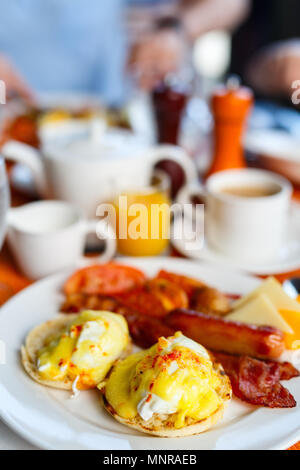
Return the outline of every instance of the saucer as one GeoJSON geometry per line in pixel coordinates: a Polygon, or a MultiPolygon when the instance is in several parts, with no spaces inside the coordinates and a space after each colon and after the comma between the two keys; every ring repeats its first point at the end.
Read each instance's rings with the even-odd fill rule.
{"type": "MultiPolygon", "coordinates": [[[[258,263],[240,262],[229,257],[217,251],[206,243],[202,246],[199,240],[199,248],[194,247],[192,249],[186,247],[192,241],[183,239],[175,239],[173,235],[171,239],[174,248],[181,254],[191,259],[202,261],[208,261],[238,269],[254,274],[263,275],[279,274],[296,270],[300,268],[300,203],[292,203],[290,211],[287,226],[286,237],[276,257],[272,259],[258,263]]],[[[180,220],[175,218],[174,224],[180,220]]]]}

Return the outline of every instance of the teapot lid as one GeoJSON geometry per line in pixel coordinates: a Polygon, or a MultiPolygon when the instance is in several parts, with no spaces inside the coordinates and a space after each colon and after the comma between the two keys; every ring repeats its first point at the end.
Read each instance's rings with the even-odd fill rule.
{"type": "Polygon", "coordinates": [[[107,128],[106,123],[101,119],[97,118],[90,121],[89,125],[84,132],[75,133],[58,139],[54,139],[50,142],[46,142],[45,146],[47,151],[51,150],[51,155],[67,158],[76,158],[93,159],[134,157],[149,144],[145,138],[131,131],[119,128],[107,128]]]}

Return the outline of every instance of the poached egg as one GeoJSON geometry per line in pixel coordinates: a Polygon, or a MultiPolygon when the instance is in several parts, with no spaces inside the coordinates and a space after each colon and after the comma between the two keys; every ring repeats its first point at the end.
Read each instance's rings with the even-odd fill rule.
{"type": "Polygon", "coordinates": [[[130,341],[127,323],[123,316],[109,312],[103,311],[95,311],[87,310],[82,312],[65,328],[57,334],[48,338],[45,345],[37,354],[37,369],[40,376],[46,380],[62,381],[66,378],[73,380],[74,392],[78,389],[83,389],[95,387],[104,379],[114,362],[124,351],[128,346],[130,341]]]}
{"type": "Polygon", "coordinates": [[[207,418],[219,408],[221,401],[218,391],[220,384],[220,378],[215,369],[208,351],[202,346],[178,332],[174,336],[167,338],[161,337],[156,344],[149,349],[132,355],[115,365],[107,381],[105,388],[105,395],[106,399],[120,417],[127,419],[133,419],[138,416],[147,422],[156,414],[164,416],[168,415],[170,423],[176,428],[184,427],[188,418],[197,421],[207,418]]]}

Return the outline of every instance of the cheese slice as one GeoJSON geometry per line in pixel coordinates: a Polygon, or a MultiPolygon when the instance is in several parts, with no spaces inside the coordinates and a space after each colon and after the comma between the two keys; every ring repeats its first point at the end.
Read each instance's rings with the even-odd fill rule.
{"type": "Polygon", "coordinates": [[[260,293],[232,313],[226,316],[226,319],[259,326],[272,326],[288,334],[293,335],[294,331],[282,317],[267,295],[260,293]]]}
{"type": "Polygon", "coordinates": [[[260,286],[249,294],[234,302],[233,307],[234,310],[243,306],[249,301],[260,294],[264,294],[272,303],[277,310],[288,310],[298,312],[300,313],[300,304],[297,300],[293,299],[286,294],[281,285],[279,281],[272,277],[267,278],[260,286]]]}
{"type": "Polygon", "coordinates": [[[300,349],[300,313],[298,312],[291,311],[287,310],[280,310],[280,314],[282,317],[290,326],[294,331],[294,335],[288,334],[287,333],[285,339],[286,347],[289,349],[300,349]]]}

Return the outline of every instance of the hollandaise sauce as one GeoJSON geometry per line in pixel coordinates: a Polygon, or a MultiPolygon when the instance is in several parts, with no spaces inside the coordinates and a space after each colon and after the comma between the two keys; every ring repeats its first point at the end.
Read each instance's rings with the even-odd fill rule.
{"type": "Polygon", "coordinates": [[[168,421],[176,428],[184,427],[189,419],[199,421],[208,417],[220,406],[221,400],[217,392],[220,385],[220,378],[214,370],[212,362],[208,353],[202,346],[177,332],[174,337],[159,339],[157,344],[147,350],[139,352],[130,356],[116,365],[107,382],[105,395],[109,403],[119,415],[125,419],[133,419],[138,415],[145,421],[150,420],[156,412],[164,418],[167,414],[168,421]]]}
{"type": "Polygon", "coordinates": [[[129,335],[126,321],[122,316],[108,312],[102,311],[84,311],[63,330],[53,336],[48,338],[44,347],[38,352],[37,367],[40,375],[43,379],[48,380],[61,381],[67,379],[73,380],[77,388],[81,389],[88,388],[95,386],[101,382],[107,374],[113,363],[122,353],[129,343],[129,335]]]}

